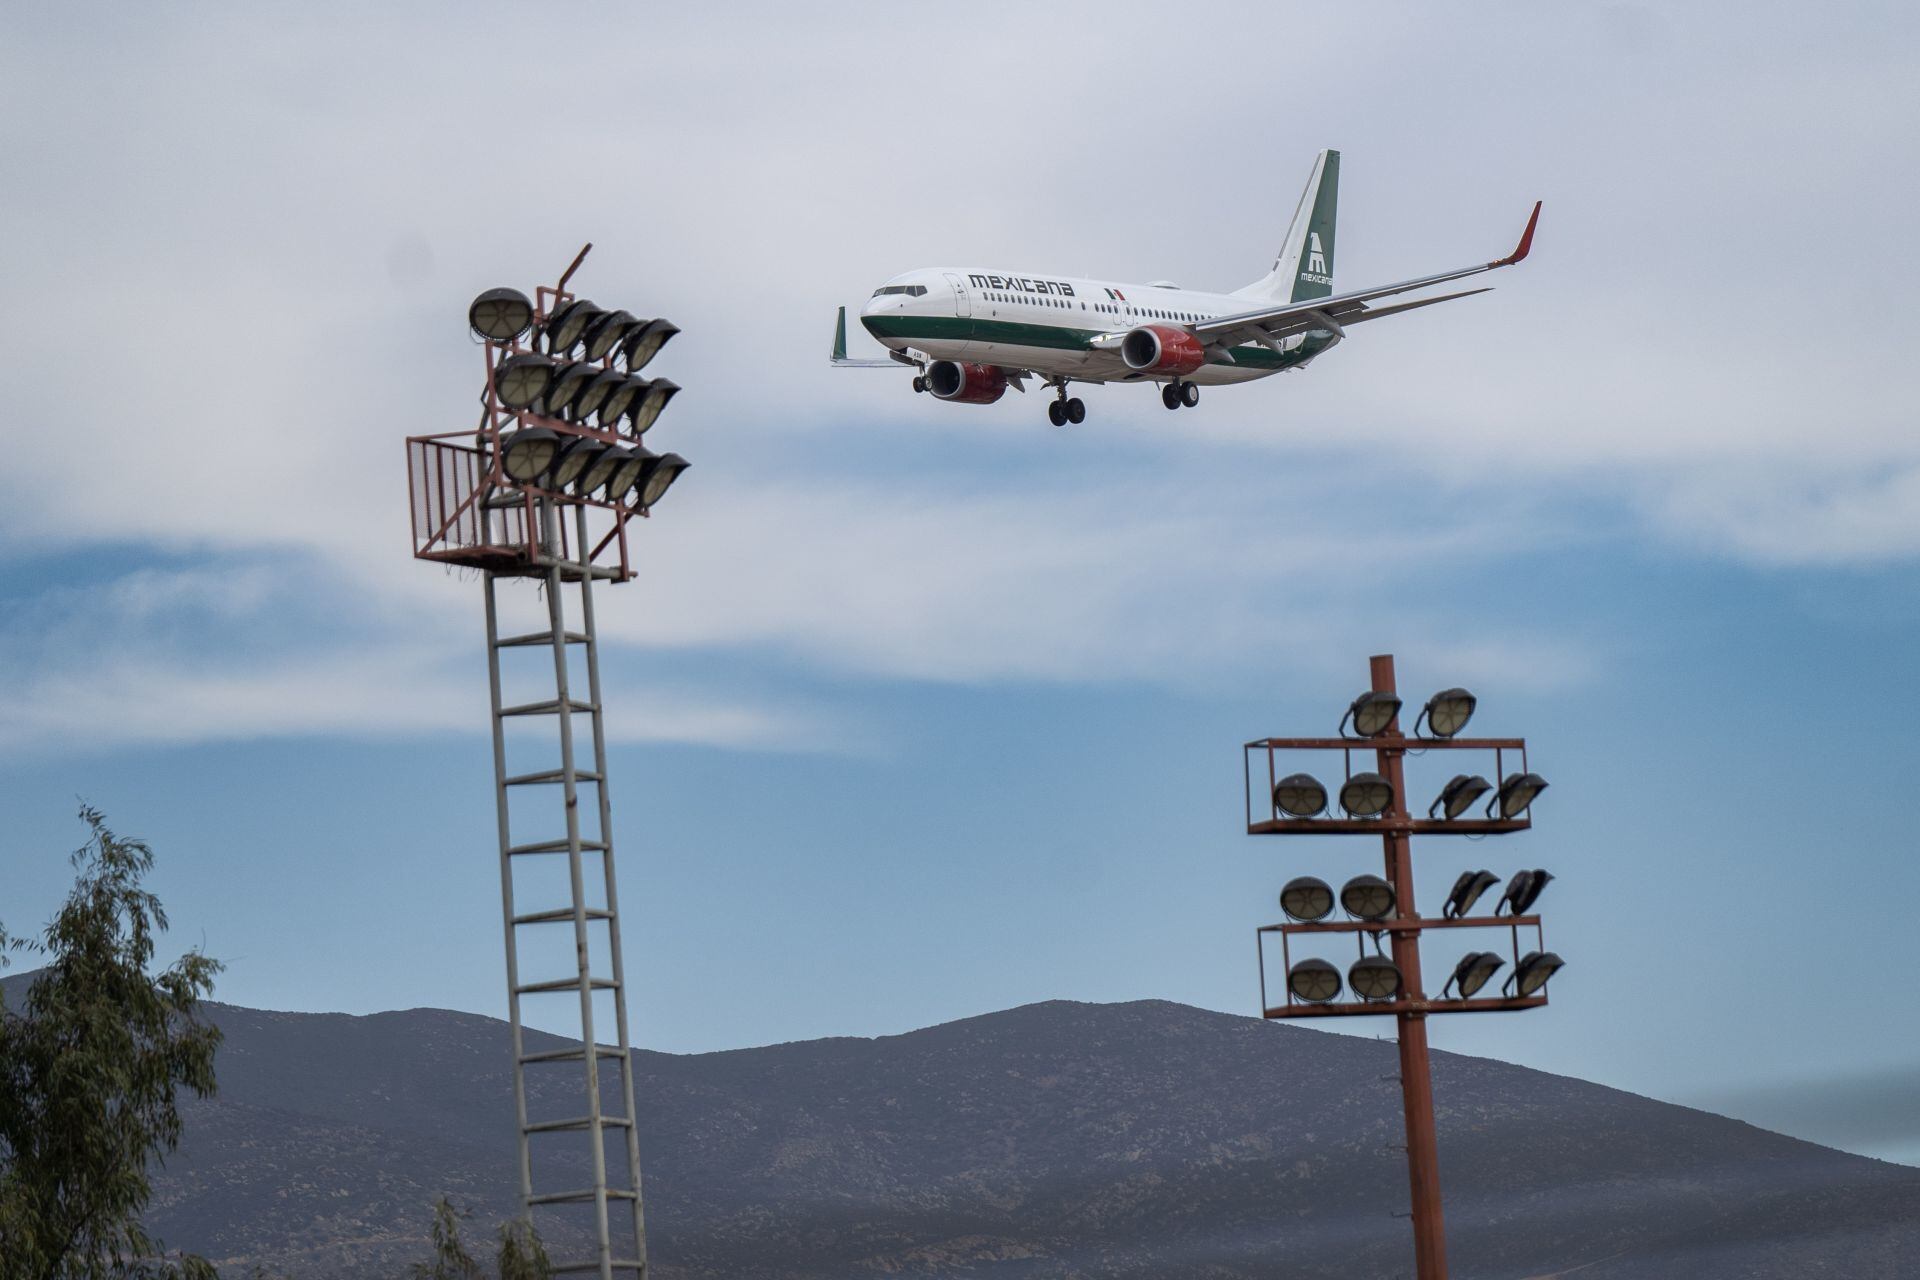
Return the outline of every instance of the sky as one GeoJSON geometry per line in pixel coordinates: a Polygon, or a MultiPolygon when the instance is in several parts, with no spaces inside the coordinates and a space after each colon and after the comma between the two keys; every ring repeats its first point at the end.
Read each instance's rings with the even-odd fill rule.
{"type": "Polygon", "coordinates": [[[21,10],[0,50],[0,393],[0,922],[31,933],[61,902],[82,799],[156,847],[172,945],[225,960],[218,998],[255,1007],[362,1012],[429,1005],[505,1014],[479,585],[410,557],[403,437],[469,426],[483,370],[463,309],[482,288],[549,283],[589,240],[579,292],[683,327],[655,367],[687,388],[648,438],[695,463],[637,538],[639,579],[600,595],[620,882],[635,1041],[675,1052],[904,1030],[1031,1001],[1163,998],[1256,1015],[1253,935],[1288,877],[1367,870],[1369,846],[1245,836],[1239,744],[1269,734],[1330,734],[1376,653],[1394,652],[1408,697],[1461,683],[1480,695],[1476,732],[1525,736],[1550,787],[1524,836],[1415,847],[1426,911],[1464,867],[1548,867],[1547,944],[1569,961],[1544,1011],[1434,1022],[1435,1045],[1603,1082],[1883,1158],[1920,1164],[1920,1032],[1902,904],[1920,889],[1902,798],[1914,774],[1920,518],[1913,212],[1920,155],[1914,16],[1896,5],[1220,5],[1170,24],[1162,7],[971,5],[965,23],[896,6],[197,6],[21,10]],[[1338,286],[1394,281],[1507,253],[1534,199],[1546,202],[1532,256],[1482,296],[1363,329],[1304,373],[1218,390],[1175,417],[1139,388],[1087,387],[1085,425],[1050,429],[1038,395],[962,407],[911,395],[903,373],[828,368],[833,311],[911,267],[962,264],[1230,289],[1265,274],[1317,150],[1342,150],[1338,286]]]}

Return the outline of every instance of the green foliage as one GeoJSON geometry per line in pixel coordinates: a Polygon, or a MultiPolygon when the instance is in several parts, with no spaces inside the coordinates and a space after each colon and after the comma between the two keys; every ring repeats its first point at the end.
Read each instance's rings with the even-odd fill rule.
{"type": "Polygon", "coordinates": [[[168,1257],[137,1220],[151,1194],[147,1167],[176,1148],[181,1130],[176,1093],[182,1085],[203,1098],[215,1092],[213,1061],[221,1033],[200,1018],[199,1001],[211,993],[219,963],[194,951],[157,976],[149,974],[157,934],[168,927],[164,908],[141,884],[154,859],[145,843],[115,836],[99,812],[84,806],[79,813],[92,835],[72,857],[79,874],[72,892],[38,944],[0,935],[0,950],[35,952],[48,960],[17,1009],[0,1006],[0,1241],[0,1280],[127,1280],[136,1276],[214,1280],[213,1267],[193,1256],[168,1257]]]}
{"type": "MultiPolygon", "coordinates": [[[[459,1223],[469,1215],[456,1208],[443,1196],[436,1200],[431,1234],[434,1254],[432,1262],[412,1264],[408,1272],[409,1280],[483,1280],[481,1268],[459,1239],[459,1223]]],[[[521,1218],[503,1224],[498,1231],[497,1273],[500,1280],[552,1280],[551,1264],[540,1238],[527,1219],[521,1218]]]]}
{"type": "Polygon", "coordinates": [[[538,1234],[529,1220],[523,1217],[501,1225],[499,1229],[498,1280],[552,1280],[552,1265],[538,1234]]]}
{"type": "Polygon", "coordinates": [[[467,1215],[457,1210],[446,1197],[442,1196],[435,1201],[432,1234],[434,1257],[430,1263],[415,1263],[409,1269],[410,1280],[481,1280],[478,1264],[466,1250],[459,1238],[459,1220],[467,1215]]]}

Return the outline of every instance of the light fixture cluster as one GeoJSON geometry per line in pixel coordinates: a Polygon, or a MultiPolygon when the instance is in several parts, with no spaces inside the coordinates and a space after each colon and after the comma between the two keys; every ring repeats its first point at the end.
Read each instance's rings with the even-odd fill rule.
{"type": "Polygon", "coordinates": [[[1340,972],[1331,962],[1317,958],[1304,959],[1293,964],[1288,974],[1288,988],[1296,999],[1312,1004],[1328,1004],[1339,998],[1343,989],[1350,989],[1361,1001],[1369,1003],[1392,1000],[1402,993],[1403,982],[1399,967],[1383,955],[1363,955],[1348,968],[1344,988],[1340,972]]]}
{"type": "MultiPolygon", "coordinates": [[[[1335,1001],[1346,988],[1364,1002],[1392,1000],[1401,992],[1401,976],[1396,966],[1384,956],[1364,956],[1348,969],[1344,988],[1339,970],[1328,961],[1311,957],[1293,964],[1288,973],[1288,989],[1303,1003],[1323,1004],[1335,1001]]],[[[1380,877],[1364,874],[1353,877],[1339,890],[1337,902],[1350,919],[1368,923],[1383,922],[1393,915],[1397,904],[1393,886],[1380,877]]],[[[1302,876],[1289,881],[1280,892],[1279,904],[1288,918],[1301,923],[1319,923],[1332,913],[1337,898],[1331,886],[1316,877],[1302,876]]],[[[1477,994],[1506,962],[1495,952],[1478,951],[1467,954],[1456,966],[1446,986],[1464,1000],[1477,994]]],[[[1541,869],[1519,871],[1511,878],[1494,915],[1526,915],[1554,876],[1541,869]]],[[[1503,989],[1524,997],[1536,994],[1565,962],[1552,952],[1533,952],[1523,957],[1503,989]]],[[[1450,920],[1468,916],[1476,904],[1500,879],[1489,870],[1463,872],[1451,890],[1442,915],[1450,920]]]]}
{"type": "MultiPolygon", "coordinates": [[[[493,392],[504,408],[623,438],[620,444],[537,425],[525,425],[501,435],[500,464],[509,481],[646,510],[661,498],[690,463],[677,453],[656,454],[639,443],[681,388],[669,379],[640,377],[640,372],[679,330],[666,319],[642,320],[623,310],[605,310],[584,299],[561,304],[537,329],[530,350],[508,355],[493,368],[493,392]]],[[[492,289],[475,298],[468,315],[473,332],[489,342],[512,345],[535,326],[533,303],[515,289],[492,289]]]]}
{"type": "MultiPolygon", "coordinates": [[[[1395,890],[1387,881],[1377,876],[1362,874],[1351,878],[1341,889],[1338,900],[1341,907],[1351,919],[1363,921],[1381,921],[1392,915],[1396,904],[1395,890]]],[[[1296,922],[1311,923],[1325,919],[1331,912],[1335,903],[1333,891],[1327,883],[1315,877],[1303,876],[1289,881],[1280,893],[1280,905],[1284,913],[1296,922]]]]}
{"type": "MultiPolygon", "coordinates": [[[[1390,1001],[1402,994],[1403,978],[1397,966],[1387,956],[1363,955],[1347,969],[1345,987],[1364,1003],[1390,1001]]],[[[1328,1004],[1338,999],[1344,989],[1339,969],[1329,961],[1309,957],[1294,963],[1288,973],[1288,989],[1296,999],[1309,1004],[1328,1004]]],[[[1538,995],[1565,962],[1554,952],[1534,951],[1523,956],[1500,989],[1503,994],[1521,998],[1538,995]]],[[[1491,951],[1468,952],[1456,965],[1440,996],[1444,1000],[1450,990],[1462,1001],[1478,995],[1506,961],[1491,951]]]]}
{"type": "MultiPolygon", "coordinates": [[[[1449,740],[1464,728],[1476,709],[1478,699],[1466,689],[1456,687],[1441,691],[1428,700],[1414,723],[1415,737],[1424,721],[1430,736],[1449,740]]],[[[1368,739],[1384,734],[1393,724],[1404,704],[1396,694],[1374,690],[1363,693],[1352,702],[1342,719],[1340,729],[1343,737],[1351,724],[1352,736],[1368,739]]]]}
{"type": "MultiPolygon", "coordinates": [[[[1495,909],[1495,915],[1527,915],[1545,888],[1555,877],[1543,868],[1515,872],[1495,909]]],[[[1456,879],[1443,910],[1443,917],[1451,919],[1469,916],[1477,903],[1500,879],[1490,870],[1465,871],[1456,879]]]]}
{"type": "MultiPolygon", "coordinates": [[[[1526,814],[1532,802],[1549,785],[1539,774],[1515,772],[1507,777],[1497,790],[1479,775],[1457,775],[1445,786],[1428,810],[1429,817],[1460,818],[1482,795],[1496,791],[1486,808],[1486,817],[1510,820],[1526,814]]],[[[1328,794],[1325,787],[1309,773],[1292,773],[1274,785],[1273,806],[1282,816],[1294,819],[1318,818],[1328,810],[1328,794]]],[[[1377,818],[1393,806],[1394,794],[1391,784],[1377,772],[1362,772],[1351,775],[1339,790],[1339,807],[1351,818],[1377,818]]]]}
{"type": "MultiPolygon", "coordinates": [[[[1501,993],[1524,998],[1538,994],[1565,963],[1555,952],[1533,951],[1521,957],[1514,971],[1501,986],[1501,993]]],[[[1490,951],[1471,952],[1459,961],[1442,992],[1442,998],[1451,989],[1462,999],[1469,999],[1478,994],[1505,963],[1502,957],[1490,951]]]]}
{"type": "MultiPolygon", "coordinates": [[[[1532,802],[1549,784],[1536,773],[1522,772],[1509,775],[1497,789],[1484,776],[1459,774],[1449,781],[1427,811],[1430,818],[1458,819],[1490,791],[1494,793],[1486,808],[1486,817],[1511,820],[1526,814],[1532,802]]],[[[1465,727],[1477,707],[1477,698],[1468,690],[1456,687],[1441,691],[1428,700],[1415,720],[1415,736],[1409,742],[1452,739],[1465,727]],[[1423,723],[1429,736],[1423,740],[1417,735],[1423,723]]],[[[1395,694],[1368,690],[1353,700],[1339,725],[1342,736],[1365,740],[1379,737],[1393,727],[1403,704],[1395,694]]],[[[1279,780],[1273,788],[1273,808],[1285,819],[1313,819],[1328,812],[1329,794],[1325,786],[1309,773],[1293,773],[1279,780]]],[[[1348,817],[1362,819],[1378,818],[1394,806],[1394,787],[1377,772],[1352,774],[1339,789],[1338,804],[1348,817]]]]}

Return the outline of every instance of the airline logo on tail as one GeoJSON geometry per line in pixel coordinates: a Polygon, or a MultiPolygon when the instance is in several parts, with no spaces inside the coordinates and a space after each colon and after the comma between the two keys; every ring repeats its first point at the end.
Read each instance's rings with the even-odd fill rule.
{"type": "Polygon", "coordinates": [[[1309,232],[1307,265],[1303,277],[1319,283],[1330,284],[1321,238],[1317,231],[1309,232]]]}

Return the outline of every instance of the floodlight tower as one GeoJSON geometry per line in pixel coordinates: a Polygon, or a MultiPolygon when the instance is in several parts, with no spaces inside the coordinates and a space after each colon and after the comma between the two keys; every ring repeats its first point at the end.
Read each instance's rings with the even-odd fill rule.
{"type": "Polygon", "coordinates": [[[587,245],[552,287],[538,288],[533,299],[514,289],[492,289],[473,300],[468,322],[483,345],[486,380],[478,429],[407,439],[415,557],[480,571],[485,606],[494,771],[522,1213],[558,1249],[575,1237],[594,1240],[593,1257],[556,1261],[556,1274],[648,1275],[625,979],[618,914],[593,585],[632,580],[627,528],[650,511],[689,464],[676,453],[654,454],[639,442],[680,388],[640,372],[678,329],[576,298],[566,289],[592,245],[587,245]],[[545,995],[577,1001],[579,1034],[559,1049],[525,1050],[522,999],[545,995]],[[501,586],[530,581],[544,598],[544,625],[522,634],[501,635],[501,586]],[[503,657],[542,655],[537,695],[509,702],[503,693],[503,657]],[[532,768],[509,770],[509,725],[552,725],[532,768]],[[533,1101],[549,1108],[555,1096],[577,1097],[554,1115],[530,1114],[529,1069],[574,1076],[575,1088],[542,1080],[533,1101]],[[573,959],[569,971],[522,976],[522,953],[538,957],[543,946],[573,959]],[[615,1043],[603,1044],[604,1020],[596,1030],[596,998],[610,998],[615,1043]],[[591,762],[581,768],[575,729],[586,719],[591,762]],[[591,787],[592,829],[581,820],[581,789],[591,787]],[[584,700],[573,682],[576,653],[587,685],[584,700]],[[607,1089],[602,1061],[616,1063],[617,1080],[607,1089]],[[577,588],[577,611],[565,607],[568,587],[577,588]]]}
{"type": "Polygon", "coordinates": [[[1530,805],[1548,783],[1528,769],[1524,739],[1459,737],[1477,704],[1473,694],[1455,687],[1432,697],[1415,720],[1413,735],[1402,734],[1393,657],[1372,658],[1370,688],[1353,701],[1333,738],[1265,738],[1244,744],[1248,834],[1376,836],[1382,840],[1385,876],[1356,875],[1344,883],[1337,900],[1349,919],[1330,922],[1336,899],[1332,886],[1313,876],[1295,877],[1280,890],[1279,905],[1291,923],[1264,926],[1256,931],[1263,1015],[1269,1019],[1390,1014],[1396,1018],[1418,1280],[1446,1280],[1447,1270],[1426,1020],[1430,1015],[1526,1009],[1547,1004],[1546,985],[1563,962],[1545,949],[1540,917],[1528,913],[1551,877],[1544,870],[1519,871],[1491,914],[1473,915],[1474,907],[1500,878],[1485,870],[1464,870],[1455,882],[1440,918],[1424,918],[1416,911],[1410,847],[1412,835],[1496,835],[1530,829],[1530,805]],[[1425,929],[1503,930],[1510,936],[1514,967],[1501,996],[1478,996],[1505,961],[1493,951],[1470,951],[1456,963],[1438,998],[1425,994],[1419,940],[1425,929]],[[1490,753],[1498,788],[1480,775],[1457,774],[1443,786],[1424,819],[1411,815],[1406,802],[1405,756],[1430,750],[1490,753]],[[1277,761],[1283,752],[1342,752],[1345,778],[1336,798],[1346,817],[1330,818],[1328,789],[1309,772],[1282,773],[1277,761]],[[1345,983],[1357,999],[1343,1002],[1340,968],[1320,957],[1291,960],[1294,940],[1328,939],[1352,934],[1360,950],[1345,983]],[[1270,934],[1281,939],[1286,998],[1278,1007],[1268,1004],[1265,943],[1270,934]],[[1256,806],[1254,781],[1260,756],[1266,761],[1263,800],[1256,806]],[[1354,772],[1354,751],[1372,751],[1374,769],[1354,772]],[[1535,946],[1523,957],[1519,949],[1521,929],[1533,929],[1535,946]],[[1464,816],[1487,793],[1494,793],[1482,818],[1464,816]],[[1382,954],[1381,936],[1390,938],[1390,956],[1382,954]]]}

